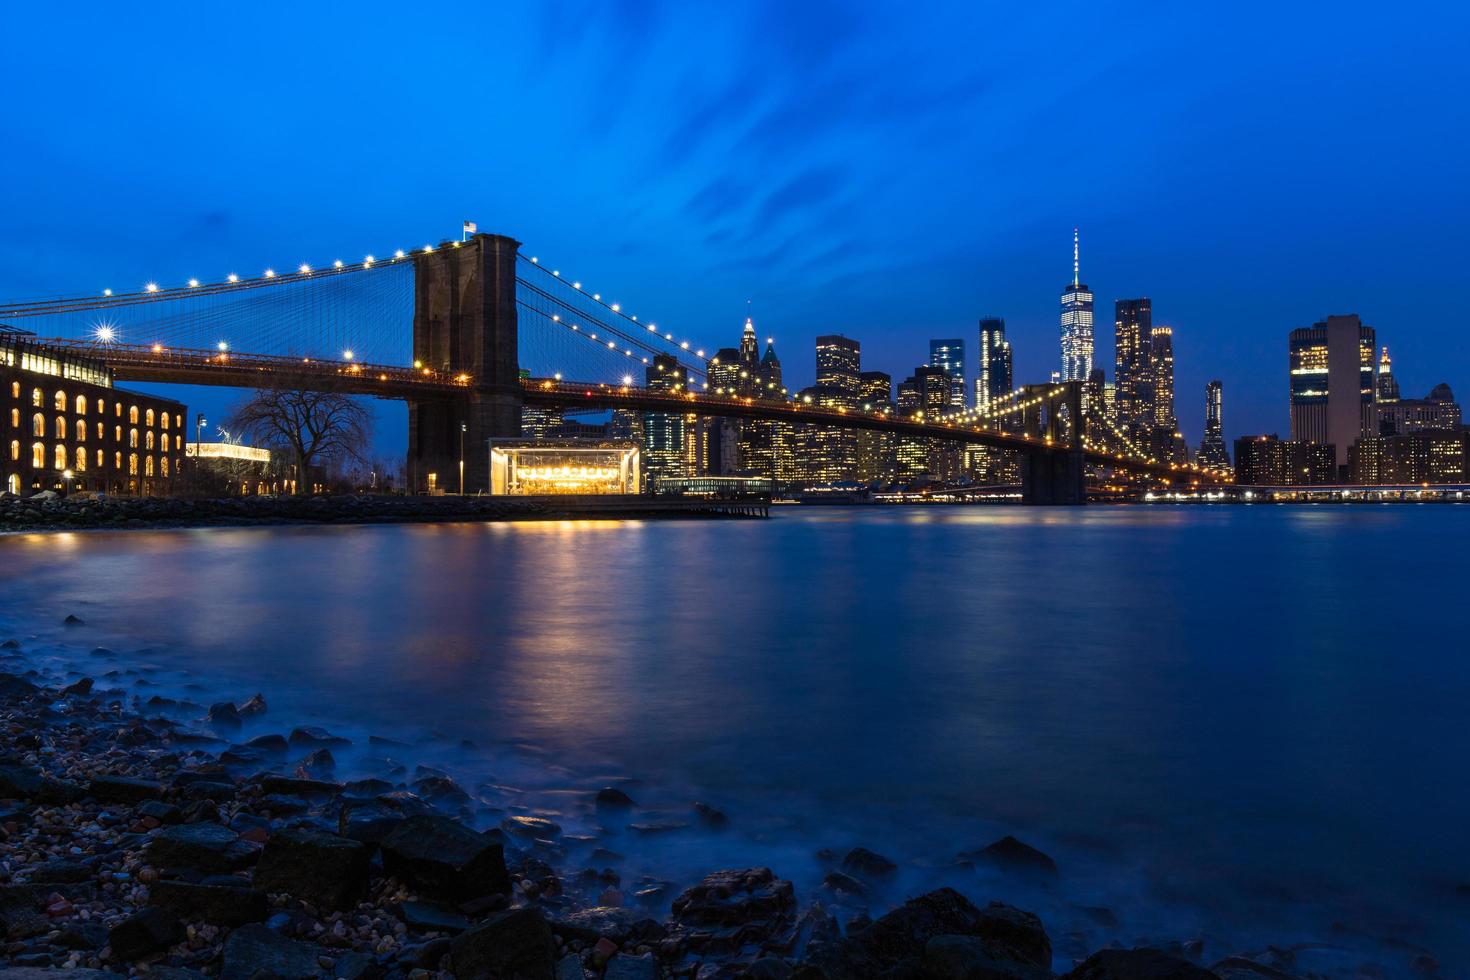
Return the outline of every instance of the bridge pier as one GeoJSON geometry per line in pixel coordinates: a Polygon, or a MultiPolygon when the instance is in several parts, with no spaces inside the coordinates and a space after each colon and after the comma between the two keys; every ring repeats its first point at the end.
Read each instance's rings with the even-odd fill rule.
{"type": "Polygon", "coordinates": [[[1026,453],[1022,460],[1022,503],[1029,505],[1083,505],[1087,502],[1085,454],[1080,449],[1056,449],[1026,453]]]}
{"type": "Polygon", "coordinates": [[[408,483],[415,492],[461,490],[460,464],[464,467],[463,491],[467,493],[489,492],[490,482],[487,440],[521,435],[522,390],[519,379],[516,291],[516,255],[520,243],[505,236],[480,234],[463,243],[445,242],[433,251],[415,253],[415,308],[413,326],[413,354],[415,366],[452,376],[467,375],[471,384],[465,394],[409,401],[408,483]]]}

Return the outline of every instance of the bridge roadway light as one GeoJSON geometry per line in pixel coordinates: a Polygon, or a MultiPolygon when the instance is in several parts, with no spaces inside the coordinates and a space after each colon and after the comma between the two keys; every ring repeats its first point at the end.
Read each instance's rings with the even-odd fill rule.
{"type": "Polygon", "coordinates": [[[109,288],[103,290],[103,295],[107,297],[112,296],[112,290],[109,288]]]}
{"type": "Polygon", "coordinates": [[[149,282],[145,287],[145,291],[149,293],[156,293],[159,289],[158,285],[153,282],[149,282]]]}
{"type": "Polygon", "coordinates": [[[230,283],[237,283],[239,280],[239,275],[232,273],[227,276],[227,281],[230,283]]]}
{"type": "Polygon", "coordinates": [[[221,352],[228,352],[228,344],[224,341],[220,341],[217,345],[218,350],[221,352]]]}
{"type": "Polygon", "coordinates": [[[343,350],[343,356],[344,360],[350,361],[354,359],[354,353],[351,349],[343,350]]]}

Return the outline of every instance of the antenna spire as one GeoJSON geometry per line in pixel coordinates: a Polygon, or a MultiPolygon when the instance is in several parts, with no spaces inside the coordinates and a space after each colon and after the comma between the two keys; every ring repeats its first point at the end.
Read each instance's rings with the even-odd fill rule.
{"type": "Polygon", "coordinates": [[[1079,243],[1078,228],[1074,226],[1074,244],[1073,253],[1074,274],[1073,285],[1077,287],[1080,283],[1079,243]]]}

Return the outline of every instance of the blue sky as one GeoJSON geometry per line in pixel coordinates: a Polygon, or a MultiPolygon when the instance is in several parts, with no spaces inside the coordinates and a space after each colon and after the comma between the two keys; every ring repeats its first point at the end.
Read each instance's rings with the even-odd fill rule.
{"type": "MultiPolygon", "coordinates": [[[[1391,347],[1405,393],[1420,395],[1439,380],[1470,390],[1470,363],[1454,293],[1464,282],[1466,217],[1466,12],[1455,6],[1106,4],[579,3],[390,5],[27,5],[8,12],[0,161],[0,297],[25,297],[324,260],[454,236],[468,217],[704,344],[734,344],[750,299],[762,332],[773,334],[793,382],[811,381],[813,336],[838,331],[863,340],[865,364],[902,377],[926,358],[929,337],[973,336],[982,313],[1008,318],[1019,380],[1040,380],[1058,366],[1057,296],[1069,277],[1071,227],[1082,228],[1083,276],[1099,297],[1098,359],[1111,372],[1112,300],[1148,294],[1158,322],[1175,326],[1179,416],[1192,443],[1198,441],[1206,380],[1225,381],[1227,435],[1286,429],[1286,332],[1332,313],[1359,312],[1391,347]]],[[[382,449],[402,450],[397,410],[383,408],[382,449]]],[[[232,395],[188,391],[188,401],[217,414],[232,395]]]]}

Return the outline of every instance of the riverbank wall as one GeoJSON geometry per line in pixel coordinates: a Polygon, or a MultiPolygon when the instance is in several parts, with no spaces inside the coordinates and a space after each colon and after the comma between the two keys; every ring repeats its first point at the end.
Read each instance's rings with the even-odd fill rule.
{"type": "Polygon", "coordinates": [[[0,494],[0,531],[68,530],[114,528],[312,524],[340,524],[597,519],[765,518],[770,502],[763,498],[724,499],[619,495],[597,496],[441,496],[343,495],[303,497],[256,497],[216,499],[148,498],[85,495],[20,497],[0,494]]]}

